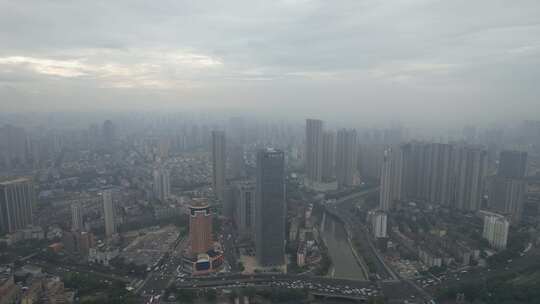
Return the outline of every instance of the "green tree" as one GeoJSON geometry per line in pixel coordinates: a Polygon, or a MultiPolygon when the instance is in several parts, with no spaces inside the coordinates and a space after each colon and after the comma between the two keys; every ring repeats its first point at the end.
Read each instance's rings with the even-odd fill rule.
{"type": "Polygon", "coordinates": [[[196,297],[197,296],[195,292],[196,291],[185,289],[180,289],[182,290],[178,290],[176,294],[177,299],[181,301],[180,302],[192,303],[196,297]]]}
{"type": "Polygon", "coordinates": [[[207,289],[205,293],[205,297],[208,302],[214,302],[217,298],[217,294],[216,290],[212,289],[207,289]]]}

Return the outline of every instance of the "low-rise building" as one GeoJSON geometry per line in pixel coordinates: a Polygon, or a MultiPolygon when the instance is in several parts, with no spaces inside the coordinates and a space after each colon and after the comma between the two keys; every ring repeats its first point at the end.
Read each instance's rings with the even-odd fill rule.
{"type": "Polygon", "coordinates": [[[9,245],[11,245],[21,241],[28,240],[42,240],[45,238],[45,234],[43,228],[36,226],[29,226],[25,228],[20,229],[12,233],[5,236],[2,240],[9,245]]]}
{"type": "Polygon", "coordinates": [[[18,287],[14,282],[14,278],[12,274],[0,274],[0,304],[8,304],[15,303],[19,296],[20,291],[18,287]]]}
{"type": "Polygon", "coordinates": [[[98,263],[107,266],[109,266],[110,261],[119,255],[119,250],[115,248],[114,249],[103,247],[101,248],[90,248],[89,251],[88,260],[89,262],[98,263]]]}

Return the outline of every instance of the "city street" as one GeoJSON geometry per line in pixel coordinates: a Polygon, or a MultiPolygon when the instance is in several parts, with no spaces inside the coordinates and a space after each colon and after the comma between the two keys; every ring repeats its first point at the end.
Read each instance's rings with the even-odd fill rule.
{"type": "Polygon", "coordinates": [[[178,275],[177,270],[182,263],[182,252],[187,244],[188,237],[184,237],[178,241],[168,254],[164,261],[159,265],[157,269],[152,269],[147,276],[141,285],[136,289],[136,293],[146,296],[158,295],[163,293],[163,292],[171,282],[173,282],[177,275],[178,275]]]}

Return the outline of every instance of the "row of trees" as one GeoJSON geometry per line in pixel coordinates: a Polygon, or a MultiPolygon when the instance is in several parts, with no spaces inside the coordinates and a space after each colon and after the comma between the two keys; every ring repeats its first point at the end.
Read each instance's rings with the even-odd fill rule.
{"type": "Polygon", "coordinates": [[[458,285],[439,289],[437,292],[437,297],[440,301],[451,300],[455,300],[458,293],[463,293],[467,301],[483,303],[537,303],[540,298],[540,261],[532,261],[530,266],[525,269],[520,271],[506,271],[488,278],[469,280],[458,285]]]}

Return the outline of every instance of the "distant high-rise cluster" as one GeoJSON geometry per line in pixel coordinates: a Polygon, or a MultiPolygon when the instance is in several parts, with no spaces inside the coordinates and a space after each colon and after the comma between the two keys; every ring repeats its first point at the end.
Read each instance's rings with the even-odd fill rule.
{"type": "Polygon", "coordinates": [[[433,143],[412,142],[403,145],[396,151],[389,150],[385,152],[381,175],[381,209],[386,210],[390,207],[392,201],[399,199],[417,199],[432,202],[466,211],[474,211],[480,209],[484,192],[487,172],[487,152],[481,148],[475,146],[433,143]]]}
{"type": "Polygon", "coordinates": [[[13,125],[6,125],[0,128],[0,167],[10,168],[24,164],[28,161],[29,148],[27,140],[27,135],[24,128],[12,126],[13,125]]]}
{"type": "Polygon", "coordinates": [[[106,146],[111,145],[113,144],[116,138],[116,128],[112,121],[110,120],[106,120],[103,124],[102,131],[102,135],[103,141],[106,146]]]}
{"type": "Polygon", "coordinates": [[[223,202],[225,197],[225,186],[226,150],[226,146],[225,131],[212,131],[212,144],[211,148],[212,154],[212,184],[216,195],[219,200],[223,202]]]}
{"type": "Polygon", "coordinates": [[[342,129],[338,130],[337,134],[331,131],[324,131],[322,121],[314,119],[306,119],[306,125],[305,160],[306,176],[308,184],[319,183],[329,183],[337,180],[338,187],[342,188],[352,186],[358,184],[359,180],[358,172],[357,168],[358,164],[358,143],[357,134],[354,129],[342,129]]]}
{"type": "Polygon", "coordinates": [[[256,193],[255,210],[255,223],[256,227],[255,240],[257,258],[260,264],[264,266],[280,265],[284,264],[285,244],[286,203],[284,153],[280,150],[268,148],[269,149],[260,150],[257,155],[256,193]]]}
{"type": "Polygon", "coordinates": [[[0,182],[0,231],[3,233],[11,233],[32,224],[32,213],[35,196],[34,191],[34,186],[32,180],[28,178],[16,178],[0,182]]]}

